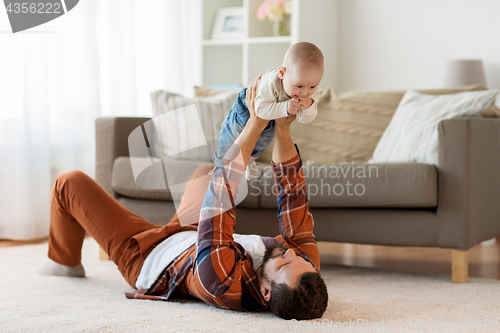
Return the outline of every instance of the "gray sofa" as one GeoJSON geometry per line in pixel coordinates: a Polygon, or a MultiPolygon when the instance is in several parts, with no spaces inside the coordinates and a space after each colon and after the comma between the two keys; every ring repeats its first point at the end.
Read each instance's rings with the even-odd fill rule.
{"type": "MultiPolygon", "coordinates": [[[[452,281],[458,283],[467,282],[467,250],[483,241],[500,235],[500,118],[456,118],[442,121],[439,125],[439,160],[437,166],[417,163],[353,164],[304,164],[310,205],[315,220],[315,236],[317,241],[324,241],[379,245],[435,247],[452,249],[452,281]],[[365,178],[360,172],[364,169],[365,178]]],[[[109,117],[96,119],[96,181],[129,210],[154,223],[165,225],[176,212],[169,189],[145,189],[138,186],[133,176],[128,146],[128,136],[134,129],[148,122],[151,118],[135,117],[109,117]]],[[[237,207],[237,233],[253,233],[271,236],[279,234],[277,219],[277,206],[275,194],[270,190],[274,183],[272,171],[264,169],[260,177],[251,181],[249,185],[249,194],[237,207]]],[[[148,163],[149,157],[136,155],[140,163],[148,163]]],[[[198,162],[186,162],[186,167],[194,167],[198,162]]]]}

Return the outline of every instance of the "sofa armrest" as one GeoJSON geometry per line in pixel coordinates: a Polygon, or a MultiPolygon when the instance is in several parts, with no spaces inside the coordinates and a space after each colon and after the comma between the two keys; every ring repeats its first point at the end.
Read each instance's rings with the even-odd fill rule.
{"type": "Polygon", "coordinates": [[[438,246],[466,250],[484,240],[500,235],[500,118],[454,118],[441,121],[438,127],[438,185],[439,190],[437,216],[438,220],[438,246]]]}
{"type": "Polygon", "coordinates": [[[115,198],[120,196],[112,190],[111,181],[114,160],[120,156],[129,156],[128,143],[128,136],[134,129],[150,119],[150,117],[102,117],[95,120],[96,132],[96,181],[109,193],[115,198]]]}

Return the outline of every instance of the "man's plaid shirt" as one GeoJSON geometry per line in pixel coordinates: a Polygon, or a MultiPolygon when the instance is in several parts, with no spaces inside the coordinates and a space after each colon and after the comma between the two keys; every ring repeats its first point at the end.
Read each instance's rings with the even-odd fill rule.
{"type": "MultiPolygon", "coordinates": [[[[252,259],[242,246],[233,240],[233,235],[236,225],[235,207],[232,193],[238,193],[238,185],[245,172],[245,167],[230,160],[221,160],[213,172],[212,177],[204,199],[199,222],[197,243],[189,248],[177,257],[172,264],[167,267],[149,289],[140,289],[125,295],[129,298],[136,298],[162,300],[168,299],[174,291],[184,296],[190,295],[216,307],[245,311],[257,311],[267,309],[266,303],[261,294],[256,273],[253,269],[252,259]]],[[[299,154],[289,162],[273,164],[278,197],[278,212],[280,235],[275,237],[262,237],[264,244],[268,245],[274,242],[279,242],[313,264],[319,274],[320,267],[319,254],[313,231],[314,224],[312,215],[309,209],[301,160],[299,154]]]]}

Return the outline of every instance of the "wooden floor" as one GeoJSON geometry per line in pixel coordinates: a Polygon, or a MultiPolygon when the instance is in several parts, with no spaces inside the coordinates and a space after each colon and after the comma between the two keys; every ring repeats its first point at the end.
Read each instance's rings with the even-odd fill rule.
{"type": "MultiPolygon", "coordinates": [[[[416,272],[445,275],[451,277],[451,249],[415,247],[399,247],[364,245],[341,243],[318,242],[318,246],[320,254],[321,263],[329,263],[350,266],[364,267],[416,272]]],[[[469,266],[468,264],[469,277],[480,277],[500,280],[500,261],[499,257],[500,251],[499,245],[487,246],[479,244],[470,249],[468,252],[469,266]]]]}
{"type": "Polygon", "coordinates": [[[41,238],[43,239],[28,241],[18,241],[6,240],[0,239],[0,248],[7,247],[17,246],[26,245],[40,244],[48,242],[48,238],[41,238]]]}
{"type": "MultiPolygon", "coordinates": [[[[418,272],[451,276],[451,250],[447,249],[412,247],[399,247],[364,245],[341,243],[318,242],[319,251],[322,263],[328,263],[351,266],[377,268],[395,270],[418,272]]],[[[487,246],[479,244],[470,249],[468,253],[469,261],[469,276],[487,278],[500,280],[500,258],[499,260],[500,249],[498,243],[492,246],[487,246]]],[[[47,242],[47,239],[39,239],[41,240],[23,242],[0,240],[0,247],[18,246],[30,244],[39,244],[47,242]]]]}

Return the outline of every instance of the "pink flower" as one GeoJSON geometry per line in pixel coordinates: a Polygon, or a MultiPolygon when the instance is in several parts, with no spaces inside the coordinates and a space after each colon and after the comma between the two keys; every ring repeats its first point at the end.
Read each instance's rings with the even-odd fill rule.
{"type": "Polygon", "coordinates": [[[268,1],[264,1],[259,7],[257,11],[257,18],[260,20],[265,20],[267,16],[268,8],[269,10],[269,5],[270,5],[268,1]]]}

